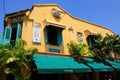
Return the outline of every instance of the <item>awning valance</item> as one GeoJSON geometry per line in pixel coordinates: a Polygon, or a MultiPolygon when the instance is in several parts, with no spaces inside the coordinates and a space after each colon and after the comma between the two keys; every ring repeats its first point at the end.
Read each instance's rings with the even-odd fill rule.
{"type": "Polygon", "coordinates": [[[65,29],[66,27],[64,24],[57,22],[49,20],[44,20],[44,22],[46,26],[50,25],[61,28],[65,29]]]}
{"type": "Polygon", "coordinates": [[[114,71],[114,68],[111,67],[107,65],[102,62],[98,62],[91,58],[84,58],[84,59],[88,65],[92,67],[95,72],[110,72],[114,71]]]}
{"type": "Polygon", "coordinates": [[[78,63],[78,62],[74,60],[74,58],[69,57],[55,56],[43,55],[35,54],[33,57],[33,58],[38,70],[38,73],[42,74],[46,74],[61,73],[76,73],[87,72],[91,72],[91,69],[87,66],[82,63],[78,63]]]}

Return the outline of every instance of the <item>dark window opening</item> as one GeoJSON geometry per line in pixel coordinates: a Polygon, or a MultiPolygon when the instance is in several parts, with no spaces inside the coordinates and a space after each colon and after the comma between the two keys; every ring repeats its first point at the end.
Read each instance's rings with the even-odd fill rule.
{"type": "Polygon", "coordinates": [[[17,32],[17,27],[15,27],[13,28],[12,29],[11,41],[10,42],[13,48],[15,45],[17,32]]]}
{"type": "Polygon", "coordinates": [[[17,27],[13,27],[15,28],[12,28],[12,31],[11,40],[16,40],[17,31],[17,27]]]}
{"type": "Polygon", "coordinates": [[[57,28],[52,26],[49,26],[48,31],[48,43],[50,44],[57,45],[57,28]]]}
{"type": "Polygon", "coordinates": [[[93,44],[95,43],[94,39],[94,35],[89,35],[87,38],[87,43],[90,49],[91,47],[92,49],[93,44]]]}
{"type": "Polygon", "coordinates": [[[46,38],[46,43],[53,45],[58,45],[62,44],[62,40],[63,42],[62,37],[62,30],[64,29],[53,26],[50,25],[45,28],[46,38]]]}
{"type": "Polygon", "coordinates": [[[22,22],[18,22],[20,23],[16,23],[12,24],[11,28],[12,28],[11,41],[10,42],[13,47],[15,46],[15,43],[17,39],[21,38],[22,32],[22,22]]]}

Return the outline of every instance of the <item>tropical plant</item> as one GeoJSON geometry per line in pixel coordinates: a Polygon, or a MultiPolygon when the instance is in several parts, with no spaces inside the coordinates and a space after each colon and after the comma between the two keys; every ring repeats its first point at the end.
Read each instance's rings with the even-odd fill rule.
{"type": "Polygon", "coordinates": [[[69,51],[72,56],[75,57],[83,56],[87,55],[92,56],[90,52],[88,52],[88,48],[87,45],[83,44],[85,43],[77,44],[76,42],[72,41],[69,41],[71,42],[67,44],[68,48],[69,51]]]}
{"type": "Polygon", "coordinates": [[[92,35],[91,40],[92,42],[90,43],[92,43],[90,48],[89,48],[92,53],[94,54],[94,58],[97,59],[95,58],[100,59],[105,59],[106,55],[105,54],[106,46],[103,45],[105,45],[103,41],[103,36],[100,34],[95,34],[97,35],[92,35]]]}
{"type": "Polygon", "coordinates": [[[110,54],[113,53],[120,53],[120,39],[118,35],[111,35],[107,34],[104,38],[101,34],[97,34],[93,36],[92,39],[93,43],[91,48],[90,46],[90,50],[94,53],[95,57],[96,58],[100,60],[104,60],[109,57],[110,54]]]}
{"type": "Polygon", "coordinates": [[[107,34],[104,39],[105,45],[107,48],[109,54],[114,53],[116,56],[116,54],[120,55],[120,36],[118,35],[111,35],[107,34]]]}
{"type": "Polygon", "coordinates": [[[29,64],[32,60],[33,53],[34,55],[37,51],[37,49],[35,48],[31,48],[26,50],[25,48],[25,44],[26,46],[27,44],[24,40],[20,39],[19,38],[16,42],[16,43],[15,47],[12,48],[10,44],[6,46],[9,48],[5,49],[7,48],[2,49],[2,54],[0,59],[2,63],[0,66],[3,67],[5,65],[7,65],[6,69],[4,69],[5,73],[9,74],[13,74],[15,78],[15,80],[28,80],[28,79],[30,76],[30,70],[29,66],[30,68],[29,64]],[[3,51],[4,49],[4,53],[3,51]],[[7,54],[4,54],[5,53],[7,54]]]}
{"type": "Polygon", "coordinates": [[[7,63],[8,62],[6,62],[9,57],[11,57],[12,51],[9,51],[13,48],[9,45],[11,44],[8,44],[4,45],[0,44],[0,80],[2,80],[2,75],[3,77],[5,73],[4,72],[5,67],[6,69],[7,63]]]}

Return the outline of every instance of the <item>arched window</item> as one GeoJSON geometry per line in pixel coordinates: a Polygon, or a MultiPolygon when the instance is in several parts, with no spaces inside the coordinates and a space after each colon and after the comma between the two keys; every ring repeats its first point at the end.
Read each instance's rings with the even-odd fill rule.
{"type": "Polygon", "coordinates": [[[93,48],[92,47],[94,43],[94,37],[93,39],[94,35],[89,35],[87,38],[87,43],[89,47],[89,48],[93,48]]]}

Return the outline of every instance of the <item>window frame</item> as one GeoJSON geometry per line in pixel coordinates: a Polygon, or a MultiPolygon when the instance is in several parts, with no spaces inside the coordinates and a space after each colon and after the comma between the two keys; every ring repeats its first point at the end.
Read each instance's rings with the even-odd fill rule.
{"type": "MultiPolygon", "coordinates": [[[[47,44],[58,46],[62,44],[63,42],[63,37],[62,33],[63,29],[62,28],[51,25],[49,25],[45,27],[45,37],[46,39],[45,40],[47,44]],[[50,38],[48,29],[49,31],[50,29],[48,28],[52,28],[51,27],[56,30],[57,30],[54,34],[56,34],[56,39],[57,37],[56,41],[57,40],[55,44],[51,42],[49,42],[49,38],[50,38]]],[[[54,35],[51,36],[53,37],[54,35]]]]}
{"type": "Polygon", "coordinates": [[[81,44],[83,41],[83,34],[81,32],[77,32],[77,38],[78,44],[81,44]],[[82,36],[79,36],[80,35],[82,36]]]}

